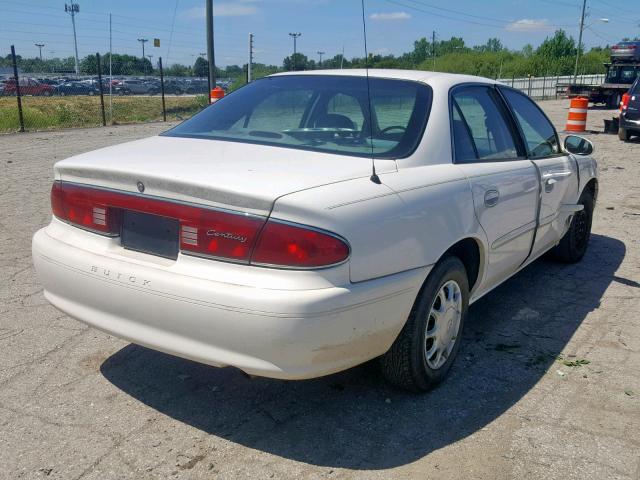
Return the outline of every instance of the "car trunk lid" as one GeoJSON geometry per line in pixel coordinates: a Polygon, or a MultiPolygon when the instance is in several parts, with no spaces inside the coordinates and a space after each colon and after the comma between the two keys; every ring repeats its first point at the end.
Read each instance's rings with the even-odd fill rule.
{"type": "MultiPolygon", "coordinates": [[[[268,216],[277,197],[318,186],[370,175],[372,159],[233,142],[158,136],[110,147],[80,155],[58,162],[55,166],[56,179],[71,182],[180,201],[268,216]]],[[[379,173],[396,170],[394,161],[381,161],[376,166],[379,173]]]]}

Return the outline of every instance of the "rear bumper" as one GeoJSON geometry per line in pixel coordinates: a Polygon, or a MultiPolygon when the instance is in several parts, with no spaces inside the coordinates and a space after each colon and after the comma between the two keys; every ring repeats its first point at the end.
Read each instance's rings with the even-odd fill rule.
{"type": "Polygon", "coordinates": [[[33,239],[33,260],[47,299],[60,310],[81,321],[119,337],[161,351],[215,366],[235,366],[250,374],[285,379],[313,378],[345,369],[380,355],[388,349],[403,326],[419,289],[428,272],[426,267],[362,283],[311,289],[265,288],[229,283],[202,275],[202,268],[194,276],[175,272],[160,265],[153,266],[86,250],[60,236],[54,224],[36,233],[33,239]]]}
{"type": "Polygon", "coordinates": [[[632,120],[627,118],[625,115],[621,115],[619,119],[619,126],[628,130],[635,131],[640,131],[640,119],[636,120],[632,120]]]}

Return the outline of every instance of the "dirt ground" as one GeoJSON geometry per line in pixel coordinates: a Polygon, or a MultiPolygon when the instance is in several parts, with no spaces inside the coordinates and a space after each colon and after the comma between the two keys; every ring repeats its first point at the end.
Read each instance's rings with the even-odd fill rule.
{"type": "MultiPolygon", "coordinates": [[[[247,378],[234,369],[215,369],[132,345],[90,328],[60,313],[45,301],[31,264],[30,236],[50,220],[49,195],[53,162],[73,154],[154,134],[166,128],[166,123],[0,136],[0,464],[0,479],[294,478],[547,479],[640,479],[640,141],[624,144],[612,135],[590,134],[600,166],[600,191],[589,252],[580,264],[568,266],[541,259],[471,307],[461,352],[448,381],[427,395],[404,394],[388,387],[370,364],[314,381],[292,382],[247,378]]],[[[541,103],[561,130],[568,110],[565,100],[541,103]]],[[[589,113],[590,128],[602,131],[602,119],[611,117],[612,111],[594,110],[589,113]]]]}

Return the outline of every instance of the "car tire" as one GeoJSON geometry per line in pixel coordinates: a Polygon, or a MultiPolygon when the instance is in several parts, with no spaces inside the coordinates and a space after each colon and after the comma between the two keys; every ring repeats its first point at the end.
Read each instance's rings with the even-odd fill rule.
{"type": "Polygon", "coordinates": [[[584,206],[583,210],[574,214],[569,228],[557,246],[553,249],[552,253],[557,260],[567,263],[575,263],[580,261],[586,252],[590,238],[593,214],[595,203],[593,193],[589,190],[585,190],[582,194],[578,203],[584,206]]]}
{"type": "Polygon", "coordinates": [[[630,131],[623,127],[619,127],[618,134],[619,139],[626,142],[630,140],[631,139],[631,135],[630,131]]]}
{"type": "Polygon", "coordinates": [[[467,273],[463,264],[456,256],[446,256],[438,262],[429,275],[416,299],[406,323],[391,347],[380,359],[381,370],[384,377],[392,384],[403,389],[416,392],[428,391],[444,380],[459,350],[469,299],[469,290],[467,273]],[[442,336],[437,335],[442,330],[442,336]]]}
{"type": "Polygon", "coordinates": [[[62,91],[57,94],[60,96],[64,96],[67,94],[63,91],[62,91]]]}
{"type": "Polygon", "coordinates": [[[42,96],[48,97],[49,95],[50,97],[50,92],[48,91],[44,91],[42,94],[42,96]]]}
{"type": "Polygon", "coordinates": [[[94,96],[95,94],[95,92],[91,90],[88,92],[89,97],[90,96],[94,96]]]}

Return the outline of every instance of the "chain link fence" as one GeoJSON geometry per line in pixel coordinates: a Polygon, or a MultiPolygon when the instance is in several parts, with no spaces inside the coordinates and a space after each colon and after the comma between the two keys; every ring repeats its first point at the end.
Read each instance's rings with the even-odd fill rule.
{"type": "MultiPolygon", "coordinates": [[[[156,69],[146,75],[129,75],[112,73],[127,71],[127,65],[110,64],[106,65],[96,53],[96,73],[89,75],[77,75],[73,72],[22,72],[17,68],[16,53],[12,46],[13,68],[0,70],[0,133],[68,128],[91,127],[135,123],[180,120],[190,117],[209,104],[208,79],[193,77],[164,77],[161,57],[156,69]]],[[[221,82],[224,89],[226,82],[221,82]]]]}

